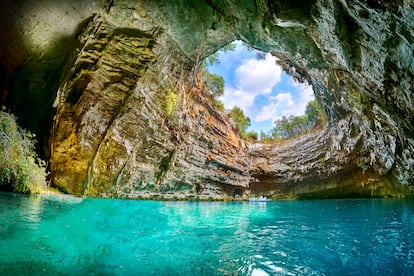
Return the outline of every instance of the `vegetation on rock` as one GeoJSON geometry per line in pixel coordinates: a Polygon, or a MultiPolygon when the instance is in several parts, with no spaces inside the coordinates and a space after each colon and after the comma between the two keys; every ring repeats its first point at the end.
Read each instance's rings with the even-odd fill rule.
{"type": "Polygon", "coordinates": [[[224,91],[224,81],[223,77],[220,76],[209,72],[210,71],[203,70],[203,77],[206,84],[209,89],[209,93],[213,96],[214,100],[223,95],[224,91]]]}
{"type": "Polygon", "coordinates": [[[313,100],[308,103],[304,115],[300,116],[294,116],[284,117],[274,122],[275,126],[271,131],[271,135],[261,134],[261,140],[270,139],[287,138],[298,135],[305,132],[310,129],[327,121],[327,117],[320,104],[317,100],[313,100]]]}
{"type": "Polygon", "coordinates": [[[178,95],[171,91],[169,91],[164,95],[164,99],[163,108],[166,116],[171,116],[171,115],[173,111],[176,106],[178,99],[178,95]]]}
{"type": "Polygon", "coordinates": [[[231,118],[232,118],[241,137],[250,139],[257,140],[257,133],[253,132],[247,132],[247,129],[250,125],[250,118],[244,114],[243,110],[236,106],[235,106],[230,110],[231,118]]]}
{"type": "MultiPolygon", "coordinates": [[[[218,56],[218,52],[215,53],[207,57],[204,61],[202,65],[202,76],[209,93],[213,98],[215,105],[219,110],[224,111],[225,109],[224,105],[218,98],[224,94],[224,87],[225,85],[223,77],[212,73],[208,71],[208,67],[219,63],[218,56]]],[[[219,50],[225,52],[231,51],[235,49],[235,44],[231,43],[219,50]]]]}
{"type": "Polygon", "coordinates": [[[0,188],[11,191],[22,193],[39,193],[43,186],[45,186],[45,163],[37,157],[35,150],[35,138],[33,134],[24,130],[17,125],[16,118],[12,115],[4,112],[0,112],[0,188]]]}

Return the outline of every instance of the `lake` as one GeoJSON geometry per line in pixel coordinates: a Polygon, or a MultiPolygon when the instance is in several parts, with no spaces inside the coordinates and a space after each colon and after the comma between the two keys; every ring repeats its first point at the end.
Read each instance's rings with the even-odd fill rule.
{"type": "Polygon", "coordinates": [[[283,201],[259,203],[237,202],[181,202],[102,199],[83,199],[70,196],[32,196],[0,193],[0,275],[414,275],[414,199],[367,199],[283,201]]]}

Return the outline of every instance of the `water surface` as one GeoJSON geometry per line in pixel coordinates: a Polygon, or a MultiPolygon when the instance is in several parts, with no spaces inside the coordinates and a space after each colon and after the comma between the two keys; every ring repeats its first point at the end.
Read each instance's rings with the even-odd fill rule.
{"type": "Polygon", "coordinates": [[[0,275],[210,275],[414,275],[414,200],[377,199],[293,201],[263,203],[185,202],[167,202],[99,199],[79,199],[74,197],[28,196],[0,193],[0,275]]]}

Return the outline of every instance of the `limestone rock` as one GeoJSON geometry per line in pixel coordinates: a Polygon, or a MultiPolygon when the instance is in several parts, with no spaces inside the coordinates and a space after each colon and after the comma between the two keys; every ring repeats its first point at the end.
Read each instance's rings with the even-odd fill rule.
{"type": "Polygon", "coordinates": [[[50,164],[54,185],[74,194],[104,197],[221,198],[234,195],[263,194],[277,198],[296,197],[393,196],[414,194],[414,77],[414,5],[412,1],[315,0],[309,1],[276,0],[272,1],[208,1],[204,0],[190,1],[56,1],[40,0],[31,6],[25,0],[2,3],[2,20],[9,23],[0,39],[5,45],[0,53],[4,75],[2,79],[2,95],[26,124],[44,136],[49,132],[44,121],[50,118],[52,102],[55,109],[49,144],[50,164]],[[204,58],[236,38],[244,41],[255,48],[272,53],[287,72],[312,84],[329,117],[329,124],[299,138],[279,144],[247,144],[239,138],[231,120],[214,107],[200,75],[200,66],[204,58]],[[43,99],[38,116],[31,116],[21,105],[35,102],[35,98],[43,99]]]}

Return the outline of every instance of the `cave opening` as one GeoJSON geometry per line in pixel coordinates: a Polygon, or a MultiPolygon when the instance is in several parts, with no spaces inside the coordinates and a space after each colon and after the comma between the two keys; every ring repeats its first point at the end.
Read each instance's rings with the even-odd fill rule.
{"type": "Polygon", "coordinates": [[[271,53],[259,50],[252,47],[240,40],[235,40],[206,58],[203,64],[203,76],[218,108],[231,115],[243,138],[264,141],[273,141],[298,136],[312,129],[318,128],[326,123],[327,117],[319,101],[315,98],[315,94],[312,86],[291,67],[288,72],[278,63],[279,59],[271,53]]]}

